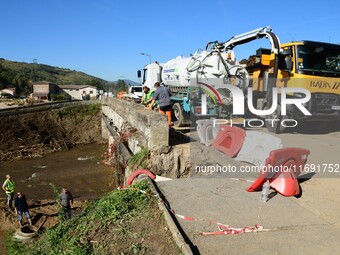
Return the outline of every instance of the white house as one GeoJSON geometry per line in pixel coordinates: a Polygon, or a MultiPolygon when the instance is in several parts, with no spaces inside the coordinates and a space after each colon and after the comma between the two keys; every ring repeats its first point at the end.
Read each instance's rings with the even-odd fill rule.
{"type": "Polygon", "coordinates": [[[5,88],[1,90],[0,91],[0,95],[9,95],[14,96],[16,95],[16,91],[15,87],[7,87],[9,88],[5,88]]]}
{"type": "Polygon", "coordinates": [[[72,98],[81,100],[95,98],[97,95],[97,88],[93,86],[89,85],[58,85],[61,89],[72,97],[72,98]]]}

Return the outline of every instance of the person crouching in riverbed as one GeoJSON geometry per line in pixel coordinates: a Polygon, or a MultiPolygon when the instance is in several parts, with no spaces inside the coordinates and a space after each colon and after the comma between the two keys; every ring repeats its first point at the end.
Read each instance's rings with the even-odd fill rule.
{"type": "Polygon", "coordinates": [[[28,206],[26,198],[24,194],[21,193],[23,192],[18,192],[14,202],[15,208],[15,212],[18,216],[18,218],[19,226],[22,227],[22,214],[24,213],[29,223],[29,225],[32,225],[31,217],[28,210],[28,206]]]}

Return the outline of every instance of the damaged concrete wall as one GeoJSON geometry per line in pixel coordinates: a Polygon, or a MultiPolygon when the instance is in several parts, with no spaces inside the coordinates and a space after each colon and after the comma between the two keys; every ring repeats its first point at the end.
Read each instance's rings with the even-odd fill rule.
{"type": "Polygon", "coordinates": [[[169,142],[169,134],[168,123],[166,117],[154,111],[144,109],[144,106],[128,101],[122,100],[115,98],[103,97],[102,113],[111,121],[112,126],[116,127],[118,132],[127,135],[128,144],[129,148],[134,154],[140,151],[142,147],[152,148],[160,146],[168,146],[169,142]]]}
{"type": "Polygon", "coordinates": [[[177,178],[186,177],[189,173],[190,162],[189,157],[189,150],[188,145],[169,146],[169,130],[166,116],[164,116],[154,111],[145,110],[143,106],[136,103],[115,98],[104,98],[102,102],[102,111],[103,115],[102,124],[102,133],[103,137],[109,140],[109,148],[113,147],[119,150],[118,154],[123,153],[117,159],[124,168],[125,181],[136,168],[128,165],[128,161],[131,155],[128,155],[129,151],[133,154],[138,153],[143,148],[148,148],[149,152],[147,163],[147,169],[158,175],[173,178],[177,178]],[[123,143],[128,146],[129,150],[122,150],[123,143]]]}
{"type": "Polygon", "coordinates": [[[148,169],[154,173],[158,175],[163,176],[174,179],[179,178],[187,177],[189,175],[190,167],[190,154],[189,145],[179,146],[157,147],[153,148],[150,152],[150,159],[152,159],[148,161],[148,169]]]}

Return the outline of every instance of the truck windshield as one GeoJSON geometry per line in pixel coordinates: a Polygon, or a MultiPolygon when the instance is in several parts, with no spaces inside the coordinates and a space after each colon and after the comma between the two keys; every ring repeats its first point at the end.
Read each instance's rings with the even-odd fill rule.
{"type": "Polygon", "coordinates": [[[138,92],[142,92],[142,87],[132,87],[131,92],[132,93],[138,92]]]}
{"type": "Polygon", "coordinates": [[[300,74],[302,73],[319,76],[340,77],[340,46],[334,45],[328,46],[328,44],[321,44],[313,43],[315,44],[297,45],[297,68],[300,74]]]}

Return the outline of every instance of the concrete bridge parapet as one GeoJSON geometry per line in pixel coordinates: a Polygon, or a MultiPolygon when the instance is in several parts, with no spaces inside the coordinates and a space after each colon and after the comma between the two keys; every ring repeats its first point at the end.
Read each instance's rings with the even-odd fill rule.
{"type": "Polygon", "coordinates": [[[117,98],[103,97],[102,104],[102,112],[107,118],[112,126],[114,126],[119,133],[128,133],[128,145],[133,154],[137,153],[141,148],[146,147],[149,149],[160,146],[169,146],[169,130],[166,116],[162,115],[155,111],[147,110],[141,105],[134,102],[123,100],[117,98]]]}

